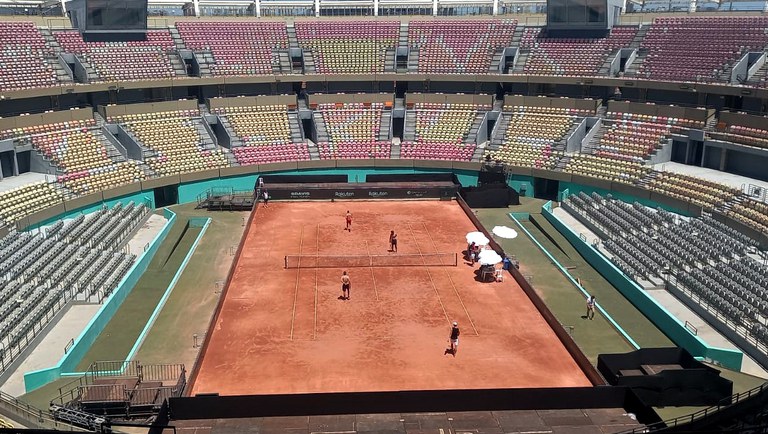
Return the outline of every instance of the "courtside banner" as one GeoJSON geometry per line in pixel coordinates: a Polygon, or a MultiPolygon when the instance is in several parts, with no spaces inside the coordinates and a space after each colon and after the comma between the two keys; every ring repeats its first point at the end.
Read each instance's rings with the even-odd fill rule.
{"type": "Polygon", "coordinates": [[[328,188],[297,185],[293,188],[270,188],[270,198],[274,200],[321,200],[384,199],[410,199],[433,198],[449,198],[457,196],[456,186],[436,187],[369,187],[363,186],[346,188],[328,188]]]}

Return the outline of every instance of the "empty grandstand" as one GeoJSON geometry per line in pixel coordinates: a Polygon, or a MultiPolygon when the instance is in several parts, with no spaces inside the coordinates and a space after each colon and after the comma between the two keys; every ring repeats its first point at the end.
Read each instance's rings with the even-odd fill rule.
{"type": "MultiPolygon", "coordinates": [[[[760,0],[757,13],[705,13],[703,9],[743,9],[744,3],[632,1],[620,12],[609,31],[560,34],[547,30],[544,1],[479,0],[419,2],[357,1],[149,2],[151,18],[145,40],[94,41],[84,37],[65,20],[63,3],[30,0],[19,3],[0,0],[0,13],[25,14],[0,20],[0,376],[11,374],[72,304],[101,306],[120,285],[143,252],[156,253],[152,239],[126,243],[155,214],[151,208],[189,204],[214,193],[252,197],[255,180],[264,175],[330,175],[356,183],[373,176],[450,175],[468,188],[483,184],[486,174],[524,205],[468,215],[512,226],[508,213],[525,212],[556,200],[600,239],[590,244],[647,291],[666,289],[735,344],[732,352],[752,356],[761,370],[768,347],[768,254],[768,89],[768,1],[760,0]],[[690,10],[690,14],[652,13],[655,9],[690,10]]],[[[226,272],[239,254],[239,231],[252,226],[247,214],[225,213],[213,220],[214,235],[204,238],[193,220],[205,212],[185,207],[186,219],[162,230],[179,232],[159,248],[157,274],[168,278],[168,292],[154,300],[129,353],[133,364],[138,351],[184,342],[175,354],[195,361],[213,329],[206,321],[235,271],[226,272]],[[193,272],[171,276],[164,263],[194,263],[193,272]],[[203,288],[180,303],[170,291],[176,286],[203,288]],[[184,319],[160,317],[175,309],[189,314],[184,319]]],[[[616,305],[598,306],[598,320],[580,323],[572,308],[597,280],[531,284],[584,268],[565,241],[535,218],[520,225],[534,234],[503,245],[520,258],[521,269],[501,276],[531,289],[519,293],[557,323],[554,332],[590,370],[600,352],[645,345],[643,332],[631,330],[606,347],[593,343],[622,332],[623,312],[639,313],[615,287],[608,289],[616,305]],[[526,259],[533,245],[552,252],[544,268],[526,259]],[[563,302],[555,291],[538,300],[534,294],[567,287],[576,295],[563,302]]],[[[164,399],[180,396],[183,386],[143,378],[140,366],[129,377],[70,388],[75,404],[53,408],[64,421],[107,401],[110,413],[149,417],[162,410],[164,399]]],[[[407,248],[428,249],[431,227],[398,228],[402,237],[425,237],[407,248]]],[[[314,273],[315,299],[299,293],[297,271],[295,301],[322,308],[322,280],[314,273]]],[[[51,367],[50,379],[71,376],[83,366],[51,367]]],[[[637,416],[643,423],[678,410],[656,408],[637,416]]],[[[730,375],[733,367],[714,356],[704,361],[730,375]]],[[[443,304],[446,319],[473,309],[443,304]]],[[[282,245],[264,251],[268,258],[284,255],[282,245]]],[[[735,408],[725,403],[713,408],[726,416],[735,408]]],[[[469,323],[462,320],[463,336],[473,337],[469,323]]],[[[273,279],[268,270],[259,270],[258,279],[273,279]]],[[[592,422],[613,417],[591,412],[592,422]]],[[[504,432],[532,430],[530,426],[516,426],[504,432]]],[[[460,422],[439,428],[460,431],[460,422]]],[[[685,424],[711,418],[697,414],[685,424]]],[[[536,422],[536,429],[561,429],[536,422]]],[[[626,426],[600,427],[615,433],[626,426]]],[[[426,269],[433,286],[438,274],[426,269]]],[[[441,363],[463,362],[447,356],[441,363]]],[[[764,388],[749,394],[764,397],[764,388]]]]}

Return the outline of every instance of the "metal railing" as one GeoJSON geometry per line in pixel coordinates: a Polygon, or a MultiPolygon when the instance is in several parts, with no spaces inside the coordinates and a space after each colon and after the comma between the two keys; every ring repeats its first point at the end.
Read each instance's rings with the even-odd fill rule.
{"type": "Polygon", "coordinates": [[[707,418],[724,409],[732,407],[748,399],[768,390],[768,382],[747,391],[735,394],[730,397],[723,400],[721,404],[714,405],[687,415],[649,425],[643,428],[636,428],[632,430],[623,432],[620,434],[632,434],[647,433],[661,430],[667,428],[695,422],[707,418]]]}
{"type": "Polygon", "coordinates": [[[5,414],[25,424],[29,427],[45,428],[69,431],[80,431],[80,429],[71,425],[56,420],[46,411],[41,410],[6,393],[0,391],[0,407],[5,414]]]}

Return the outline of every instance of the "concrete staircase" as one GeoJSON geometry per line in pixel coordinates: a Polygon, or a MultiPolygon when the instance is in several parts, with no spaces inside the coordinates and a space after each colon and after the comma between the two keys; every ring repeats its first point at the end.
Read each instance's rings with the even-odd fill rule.
{"type": "Polygon", "coordinates": [[[638,30],[633,40],[629,45],[629,48],[634,48],[636,49],[640,47],[648,31],[649,27],[648,25],[641,25],[638,30]]]}
{"type": "Polygon", "coordinates": [[[399,139],[395,139],[397,140],[393,140],[391,148],[390,157],[392,159],[399,159],[401,156],[401,144],[399,139]]]}
{"type": "Polygon", "coordinates": [[[213,54],[210,50],[203,50],[194,52],[194,55],[197,61],[200,68],[200,77],[208,77],[212,76],[212,65],[216,64],[213,54]]]}
{"type": "Polygon", "coordinates": [[[317,136],[317,143],[330,142],[330,137],[326,127],[326,125],[321,113],[316,110],[312,114],[315,125],[317,136]]]}
{"type": "Polygon", "coordinates": [[[407,73],[418,73],[419,57],[419,53],[418,49],[412,48],[409,51],[407,73]]]}
{"type": "Polygon", "coordinates": [[[501,49],[497,49],[493,55],[489,70],[490,73],[495,74],[499,73],[500,69],[500,65],[504,54],[504,48],[499,48],[501,49]]]}
{"type": "Polygon", "coordinates": [[[405,115],[404,124],[403,141],[412,142],[416,140],[416,115],[415,111],[410,110],[406,110],[405,115]]]}
{"type": "Polygon", "coordinates": [[[74,81],[72,76],[68,73],[65,70],[59,62],[59,55],[63,51],[60,45],[53,35],[50,29],[46,28],[39,28],[40,31],[47,44],[53,51],[54,55],[46,55],[45,59],[48,65],[52,68],[56,75],[57,80],[62,83],[71,83],[74,81]]]}
{"type": "Polygon", "coordinates": [[[303,50],[304,68],[304,73],[314,74],[317,73],[315,60],[313,54],[311,50],[303,50]]]}
{"type": "Polygon", "coordinates": [[[172,26],[169,26],[169,31],[173,40],[177,50],[181,50],[186,49],[185,43],[180,35],[179,30],[172,26]]]}
{"type": "Polygon", "coordinates": [[[512,68],[511,72],[516,73],[524,73],[524,68],[527,62],[527,60],[530,54],[530,49],[520,49],[518,52],[518,57],[513,69],[512,68]]]}
{"type": "Polygon", "coordinates": [[[241,147],[245,145],[240,138],[235,132],[231,124],[226,115],[218,115],[218,118],[221,125],[227,132],[231,138],[230,147],[233,149],[237,147],[241,147]]]}
{"type": "Polygon", "coordinates": [[[90,63],[85,56],[81,55],[76,55],[77,58],[83,66],[86,72],[87,82],[100,81],[99,75],[95,69],[90,63]]]}
{"type": "Polygon", "coordinates": [[[609,74],[611,64],[615,57],[620,53],[620,49],[616,49],[611,51],[611,53],[605,58],[603,63],[600,67],[598,71],[598,76],[605,76],[609,74]]]}
{"type": "Polygon", "coordinates": [[[585,154],[594,154],[595,150],[599,148],[600,142],[609,129],[610,123],[604,120],[595,135],[582,147],[581,152],[585,154]]]}
{"type": "Polygon", "coordinates": [[[174,71],[175,75],[181,77],[187,77],[187,72],[186,67],[184,62],[181,58],[179,54],[175,53],[169,53],[169,58],[174,71]]]}
{"type": "Polygon", "coordinates": [[[304,135],[301,126],[301,122],[296,111],[289,111],[288,113],[289,129],[290,127],[291,139],[292,143],[304,143],[304,135]]]}
{"type": "Polygon", "coordinates": [[[512,38],[511,45],[514,46],[519,46],[519,44],[522,38],[522,36],[524,32],[524,28],[523,26],[518,24],[515,29],[515,31],[512,38]]]}
{"type": "Polygon", "coordinates": [[[494,137],[492,137],[488,145],[486,146],[488,150],[494,151],[499,149],[504,143],[505,138],[507,129],[511,120],[511,116],[502,114],[500,118],[497,122],[496,133],[494,137]]]}
{"type": "Polygon", "coordinates": [[[107,157],[111,159],[115,163],[123,162],[127,161],[126,157],[107,139],[100,128],[90,130],[93,135],[104,145],[107,151],[107,157]]]}
{"type": "Polygon", "coordinates": [[[286,27],[287,31],[289,46],[289,48],[299,48],[298,40],[297,39],[295,27],[293,23],[287,23],[286,27]]]}
{"type": "Polygon", "coordinates": [[[387,73],[392,73],[396,72],[396,50],[393,46],[392,48],[387,48],[385,53],[385,57],[384,72],[387,73]]]}
{"type": "Polygon", "coordinates": [[[478,111],[475,115],[473,122],[469,130],[464,139],[464,143],[476,143],[478,131],[482,127],[482,123],[485,117],[486,112],[482,111],[478,111]]]}
{"type": "Polygon", "coordinates": [[[655,179],[656,179],[659,173],[660,172],[654,171],[649,172],[642,178],[637,181],[636,185],[644,188],[648,188],[646,186],[655,179]]]}
{"type": "Polygon", "coordinates": [[[273,50],[273,73],[278,74],[288,74],[293,73],[292,68],[292,64],[289,53],[289,50],[283,49],[278,50],[273,50]]]}
{"type": "Polygon", "coordinates": [[[382,141],[391,141],[391,134],[392,114],[391,110],[383,110],[382,112],[380,128],[379,135],[377,140],[382,141]]]}

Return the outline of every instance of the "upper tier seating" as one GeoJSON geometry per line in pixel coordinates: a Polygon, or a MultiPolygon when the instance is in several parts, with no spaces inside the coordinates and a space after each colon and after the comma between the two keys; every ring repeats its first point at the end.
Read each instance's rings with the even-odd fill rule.
{"type": "Polygon", "coordinates": [[[0,92],[53,86],[57,84],[56,73],[46,59],[53,55],[52,51],[47,47],[43,36],[33,23],[25,22],[0,22],[0,92]]]}
{"type": "Polygon", "coordinates": [[[238,163],[242,165],[260,164],[276,162],[310,160],[307,144],[301,143],[292,143],[289,121],[287,113],[288,107],[284,105],[269,105],[265,106],[241,107],[233,107],[217,111],[230,126],[242,142],[242,146],[233,146],[232,150],[238,163]]]}
{"type": "Polygon", "coordinates": [[[379,141],[384,103],[350,103],[338,104],[324,103],[317,106],[329,136],[329,143],[322,142],[318,143],[318,149],[321,159],[372,158],[390,158],[391,146],[389,142],[379,141]]]}
{"type": "Polygon", "coordinates": [[[408,28],[408,39],[410,46],[418,49],[418,73],[467,74],[486,74],[490,72],[491,61],[496,50],[511,46],[517,22],[513,20],[492,20],[456,20],[434,21],[410,21],[408,28]]]}
{"type": "Polygon", "coordinates": [[[80,55],[96,70],[101,80],[109,81],[153,79],[168,79],[176,76],[168,53],[176,48],[169,30],[149,30],[147,34],[147,40],[143,41],[115,42],[85,42],[78,31],[60,31],[54,32],[54,36],[64,52],[72,53],[80,55]]]}
{"type": "Polygon", "coordinates": [[[542,27],[530,27],[525,29],[520,44],[521,48],[531,50],[523,70],[525,74],[580,76],[596,76],[610,54],[620,48],[629,46],[637,32],[637,27],[614,27],[609,36],[602,38],[577,39],[573,38],[548,38],[541,35],[542,27]]]}
{"type": "Polygon", "coordinates": [[[475,143],[465,143],[475,118],[480,110],[488,110],[490,107],[471,104],[456,104],[420,103],[414,105],[415,117],[415,142],[404,142],[401,147],[401,158],[407,158],[469,161],[473,156],[476,148],[475,143]]]}
{"type": "Polygon", "coordinates": [[[726,128],[724,132],[714,132],[707,134],[715,139],[727,141],[761,148],[768,149],[768,129],[763,129],[748,127],[737,125],[731,125],[726,128]]]}
{"type": "Polygon", "coordinates": [[[514,166],[531,167],[542,169],[554,169],[562,154],[562,149],[558,150],[558,144],[573,127],[578,117],[568,109],[559,109],[516,106],[506,107],[503,116],[509,116],[509,123],[506,129],[501,147],[495,151],[486,151],[486,157],[496,161],[506,163],[514,166]]]}
{"type": "Polygon", "coordinates": [[[53,184],[45,182],[38,182],[0,192],[0,226],[4,226],[12,223],[24,217],[63,201],[63,195],[53,184]]]}
{"type": "Polygon", "coordinates": [[[768,204],[751,199],[746,199],[733,205],[727,213],[731,217],[742,222],[756,230],[766,234],[768,234],[768,204]]]}
{"type": "Polygon", "coordinates": [[[655,191],[683,200],[689,201],[696,205],[708,210],[720,205],[729,200],[740,193],[740,190],[715,182],[699,178],[681,174],[669,172],[656,172],[655,177],[651,179],[647,186],[650,190],[655,191]]]}
{"type": "Polygon", "coordinates": [[[206,146],[199,128],[199,113],[192,111],[174,111],[127,115],[113,119],[124,125],[149,152],[145,159],[145,163],[156,173],[161,176],[165,176],[197,171],[226,167],[228,163],[223,151],[214,145],[206,146]]]}
{"type": "Polygon", "coordinates": [[[317,72],[322,74],[335,73],[358,73],[363,74],[383,72],[387,50],[390,49],[393,55],[399,37],[400,21],[345,21],[335,22],[313,21],[299,21],[294,24],[299,45],[312,50],[317,72]]]}
{"type": "Polygon", "coordinates": [[[215,62],[211,67],[212,75],[240,76],[273,74],[274,50],[288,49],[288,37],[285,22],[230,22],[181,21],[175,24],[187,48],[195,51],[208,50],[212,53],[215,62]]]}
{"type": "Polygon", "coordinates": [[[603,157],[584,154],[577,154],[572,156],[566,165],[564,171],[575,174],[630,184],[634,184],[651,172],[651,168],[636,162],[622,161],[603,157]]]}
{"type": "Polygon", "coordinates": [[[647,50],[647,55],[638,72],[638,77],[653,79],[685,81],[723,81],[720,75],[727,66],[737,60],[745,50],[762,51],[768,44],[768,35],[765,30],[768,25],[768,17],[735,17],[655,18],[640,47],[647,50]]]}

